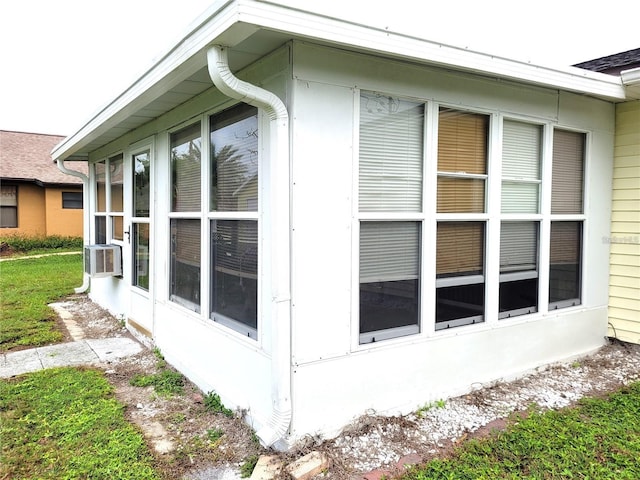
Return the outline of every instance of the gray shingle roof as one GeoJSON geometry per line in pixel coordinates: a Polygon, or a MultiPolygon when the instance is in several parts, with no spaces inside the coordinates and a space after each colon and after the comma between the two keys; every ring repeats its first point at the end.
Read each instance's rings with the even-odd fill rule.
{"type": "MultiPolygon", "coordinates": [[[[62,173],[52,159],[51,154],[52,148],[65,138],[65,136],[20,132],[0,130],[0,179],[5,180],[10,179],[36,182],[44,184],[82,184],[79,178],[62,173]]],[[[70,169],[87,173],[87,162],[68,162],[64,165],[70,169]]]]}
{"type": "Polygon", "coordinates": [[[576,67],[597,72],[612,74],[619,74],[620,71],[633,68],[640,66],[640,48],[637,48],[623,52],[579,63],[574,65],[576,67]]]}

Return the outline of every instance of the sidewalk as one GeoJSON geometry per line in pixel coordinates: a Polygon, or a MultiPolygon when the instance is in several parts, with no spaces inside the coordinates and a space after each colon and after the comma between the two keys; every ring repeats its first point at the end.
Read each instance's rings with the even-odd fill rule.
{"type": "Polygon", "coordinates": [[[137,354],[144,348],[141,344],[128,337],[117,337],[101,339],[87,339],[66,343],[0,354],[0,378],[8,378],[18,375],[44,369],[56,367],[86,365],[104,363],[120,358],[137,354]]]}

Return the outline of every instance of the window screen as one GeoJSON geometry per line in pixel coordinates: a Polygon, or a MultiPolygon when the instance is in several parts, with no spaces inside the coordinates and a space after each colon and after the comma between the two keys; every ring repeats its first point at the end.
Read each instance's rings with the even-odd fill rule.
{"type": "Polygon", "coordinates": [[[551,221],[550,256],[549,301],[551,306],[559,307],[563,306],[576,305],[580,303],[581,263],[582,222],[566,221],[551,221]]]}
{"type": "Polygon", "coordinates": [[[0,228],[18,228],[17,207],[17,186],[6,185],[2,185],[0,192],[0,228]]]}

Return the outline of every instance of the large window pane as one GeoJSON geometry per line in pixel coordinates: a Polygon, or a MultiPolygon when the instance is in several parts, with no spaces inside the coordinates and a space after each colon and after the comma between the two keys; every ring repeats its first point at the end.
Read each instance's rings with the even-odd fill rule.
{"type": "Polygon", "coordinates": [[[257,211],[258,205],[258,121],[257,108],[244,104],[238,106],[211,117],[211,154],[210,211],[257,211]]]}
{"type": "Polygon", "coordinates": [[[359,207],[361,212],[419,212],[422,208],[422,179],[424,120],[424,105],[374,93],[361,93],[360,126],[359,193],[359,207]]]}
{"type": "Polygon", "coordinates": [[[110,212],[123,212],[123,190],[124,174],[123,167],[124,169],[123,155],[121,154],[117,156],[109,159],[109,169],[110,173],[109,177],[110,193],[110,212]]]}
{"type": "Polygon", "coordinates": [[[200,312],[200,249],[201,243],[200,238],[200,221],[191,219],[171,219],[171,235],[170,296],[171,300],[195,311],[200,312]]]}
{"type": "Polygon", "coordinates": [[[200,122],[172,134],[171,139],[171,188],[172,202],[171,207],[173,212],[199,212],[201,208],[201,133],[200,122]]]}
{"type": "Polygon", "coordinates": [[[96,212],[106,212],[107,208],[106,197],[106,165],[104,161],[94,164],[94,169],[96,185],[96,212]]]}
{"type": "Polygon", "coordinates": [[[485,115],[455,110],[447,108],[441,108],[439,112],[438,139],[438,171],[455,172],[471,174],[487,174],[487,150],[489,117],[485,115]]]}
{"type": "MultiPolygon", "coordinates": [[[[420,223],[396,221],[394,222],[361,222],[360,229],[360,334],[413,326],[413,328],[398,331],[398,335],[418,332],[419,319],[420,223]]],[[[376,335],[371,335],[362,341],[376,341],[376,335]]]]}
{"type": "Polygon", "coordinates": [[[439,114],[438,137],[438,158],[437,213],[480,213],[485,211],[485,197],[487,166],[487,153],[489,120],[487,116],[473,113],[441,108],[439,114]]]}
{"type": "Polygon", "coordinates": [[[580,304],[581,262],[582,222],[567,221],[563,222],[551,222],[550,255],[549,290],[549,298],[550,306],[557,308],[580,304]]]}
{"type": "Polygon", "coordinates": [[[540,169],[542,126],[509,120],[505,120],[503,126],[502,165],[502,213],[538,213],[539,209],[540,169]]]}
{"type": "Polygon", "coordinates": [[[552,197],[551,214],[572,214],[583,213],[583,182],[585,139],[585,134],[581,133],[559,130],[554,130],[553,146],[552,189],[552,197]]]}
{"type": "Polygon", "coordinates": [[[436,270],[437,278],[444,278],[453,276],[474,275],[484,274],[484,222],[439,222],[437,226],[437,239],[436,270]]]}
{"type": "Polygon", "coordinates": [[[133,285],[147,291],[149,290],[149,224],[143,223],[135,223],[132,225],[133,229],[132,235],[133,237],[133,285]]]}
{"type": "Polygon", "coordinates": [[[485,226],[484,222],[439,222],[437,226],[436,270],[436,330],[482,322],[484,318],[484,293],[485,285],[484,276],[485,226]]]}
{"type": "Polygon", "coordinates": [[[257,321],[258,261],[258,222],[251,220],[212,220],[211,225],[212,270],[211,303],[211,316],[215,320],[237,329],[246,328],[242,330],[249,336],[256,338],[257,321]]]}
{"type": "Polygon", "coordinates": [[[134,217],[149,217],[150,203],[150,151],[144,151],[133,156],[133,189],[134,191],[133,204],[134,217]]]}
{"type": "Polygon", "coordinates": [[[499,303],[500,318],[505,318],[537,311],[538,287],[538,222],[503,222],[501,226],[500,257],[500,280],[499,303]]]}

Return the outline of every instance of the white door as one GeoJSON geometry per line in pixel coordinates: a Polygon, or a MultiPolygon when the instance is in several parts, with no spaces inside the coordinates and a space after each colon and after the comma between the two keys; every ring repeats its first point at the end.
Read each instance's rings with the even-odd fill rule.
{"type": "Polygon", "coordinates": [[[131,302],[128,319],[132,327],[149,337],[153,338],[153,269],[152,256],[153,240],[152,235],[153,229],[151,224],[152,218],[153,199],[152,178],[152,157],[153,147],[152,143],[144,143],[131,150],[129,155],[130,197],[127,203],[130,209],[129,216],[129,253],[124,261],[128,261],[131,278],[131,302]]]}

